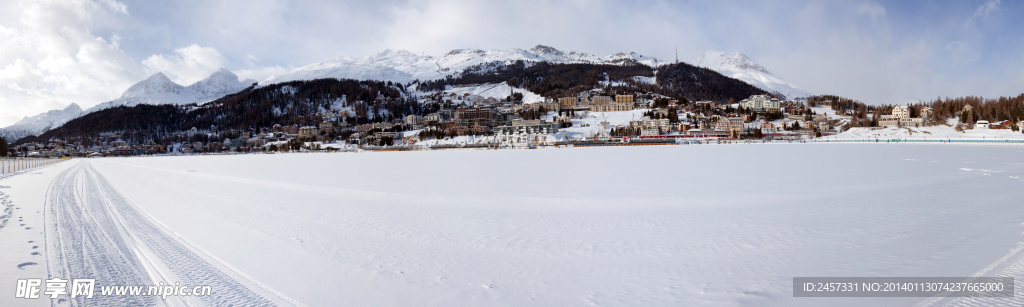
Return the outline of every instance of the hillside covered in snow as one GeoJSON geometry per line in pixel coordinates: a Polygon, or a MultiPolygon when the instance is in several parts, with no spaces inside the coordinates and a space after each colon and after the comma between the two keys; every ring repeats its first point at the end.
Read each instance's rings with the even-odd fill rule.
{"type": "Polygon", "coordinates": [[[361,58],[341,57],[330,61],[303,66],[284,74],[271,76],[260,84],[270,84],[298,80],[310,80],[322,78],[389,81],[407,83],[416,80],[424,81],[442,79],[451,75],[456,75],[467,69],[493,65],[511,64],[517,61],[528,63],[546,62],[553,64],[605,64],[620,65],[630,63],[637,63],[653,67],[659,66],[662,62],[655,58],[641,55],[634,52],[622,52],[607,56],[600,56],[574,51],[565,52],[548,46],[538,45],[528,50],[518,49],[493,49],[489,50],[467,49],[455,49],[441,56],[419,55],[403,50],[386,50],[377,54],[361,58]]]}
{"type": "MultiPolygon", "coordinates": [[[[459,76],[464,73],[489,73],[521,61],[528,67],[538,63],[559,64],[601,64],[618,65],[639,64],[658,70],[669,64],[634,52],[622,52],[606,56],[601,56],[580,52],[559,50],[550,46],[539,45],[529,49],[493,49],[489,50],[467,49],[455,49],[441,56],[418,54],[403,50],[386,50],[374,55],[358,58],[343,56],[329,61],[302,66],[286,73],[269,77],[260,84],[266,85],[298,80],[310,80],[324,78],[389,81],[403,83],[436,80],[459,76]]],[[[708,50],[698,53],[689,64],[699,67],[704,67],[770,92],[778,92],[791,99],[810,97],[811,93],[778,77],[743,54],[708,50]]]]}
{"type": "Polygon", "coordinates": [[[778,92],[790,99],[805,98],[813,95],[811,93],[776,76],[772,73],[762,66],[756,63],[744,54],[736,52],[726,52],[711,50],[704,50],[695,55],[690,64],[697,66],[704,67],[714,70],[726,76],[734,78],[748,83],[752,85],[770,92],[778,92]]]}

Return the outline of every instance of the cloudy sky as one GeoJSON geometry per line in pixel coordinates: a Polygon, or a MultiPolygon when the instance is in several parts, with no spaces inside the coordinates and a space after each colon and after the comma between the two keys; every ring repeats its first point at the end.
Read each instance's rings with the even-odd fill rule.
{"type": "Polygon", "coordinates": [[[538,44],[603,55],[627,50],[672,61],[676,44],[684,62],[703,49],[742,52],[780,77],[817,94],[836,94],[874,103],[898,103],[941,96],[984,96],[1017,95],[1024,92],[1024,25],[1024,5],[1019,1],[982,0],[950,1],[700,1],[478,1],[190,0],[170,1],[96,0],[0,0],[0,127],[10,125],[25,116],[63,107],[74,101],[84,108],[119,97],[129,86],[160,70],[183,86],[200,80],[222,66],[256,81],[301,66],[342,56],[363,57],[390,48],[436,55],[458,48],[494,49],[529,48],[538,44]]]}

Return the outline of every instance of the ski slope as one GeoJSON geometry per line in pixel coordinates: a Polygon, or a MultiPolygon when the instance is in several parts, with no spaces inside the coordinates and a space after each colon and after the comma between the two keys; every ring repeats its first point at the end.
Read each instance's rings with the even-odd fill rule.
{"type": "MultiPolygon", "coordinates": [[[[926,298],[792,298],[792,276],[970,276],[975,274],[1020,276],[1024,211],[1018,209],[1024,183],[1023,147],[1011,146],[876,144],[744,144],[581,148],[529,150],[487,150],[80,159],[0,178],[0,190],[18,209],[13,213],[38,231],[41,217],[55,226],[86,222],[84,218],[50,211],[103,209],[110,217],[93,216],[98,225],[120,225],[122,239],[100,226],[84,232],[113,238],[94,253],[131,258],[124,247],[137,249],[171,280],[193,271],[209,272],[214,289],[238,294],[232,302],[245,305],[261,297],[287,305],[543,306],[590,305],[633,306],[901,306],[919,304],[1020,304],[1016,301],[930,301],[926,298]],[[179,261],[164,255],[196,255],[179,261]]],[[[44,277],[59,253],[48,247],[44,256],[31,256],[24,242],[31,240],[53,246],[69,242],[48,234],[44,237],[8,227],[0,229],[0,246],[17,246],[0,252],[0,275],[12,278],[44,277]],[[28,258],[39,264],[21,269],[15,266],[28,258]]],[[[123,261],[111,267],[137,277],[152,269],[123,261]]],[[[8,291],[14,283],[0,283],[0,291],[8,291]]]]}
{"type": "Polygon", "coordinates": [[[477,85],[473,86],[463,86],[451,87],[444,91],[443,94],[453,94],[460,95],[469,94],[468,99],[470,102],[479,98],[493,98],[501,100],[509,96],[514,92],[523,94],[523,103],[536,103],[545,101],[544,97],[525,89],[509,86],[506,81],[501,83],[477,85]]]}

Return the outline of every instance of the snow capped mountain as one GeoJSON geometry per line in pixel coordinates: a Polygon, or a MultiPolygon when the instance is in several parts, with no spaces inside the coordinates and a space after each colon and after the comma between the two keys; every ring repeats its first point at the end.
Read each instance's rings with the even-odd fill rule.
{"type": "Polygon", "coordinates": [[[754,62],[744,54],[736,52],[726,52],[711,50],[700,51],[689,64],[705,67],[716,71],[726,76],[746,82],[754,86],[770,92],[778,92],[790,99],[803,98],[813,95],[811,93],[788,82],[777,77],[762,66],[754,62]]]}
{"type": "Polygon", "coordinates": [[[624,65],[630,63],[638,63],[654,67],[662,64],[658,59],[633,53],[618,53],[604,57],[572,51],[564,52],[549,46],[538,45],[528,50],[518,49],[494,49],[490,50],[464,49],[453,50],[440,57],[425,55],[419,55],[403,50],[386,50],[375,55],[359,58],[341,57],[330,61],[303,66],[284,74],[270,77],[260,84],[271,84],[297,80],[308,80],[326,78],[392,81],[406,83],[415,80],[432,80],[441,79],[449,75],[457,74],[473,66],[499,63],[510,64],[519,60],[529,63],[547,62],[552,63],[586,63],[624,65]]]}
{"type": "Polygon", "coordinates": [[[165,75],[159,72],[132,86],[122,94],[120,98],[100,104],[86,110],[84,114],[116,106],[134,106],[140,104],[175,104],[204,103],[243,90],[257,81],[249,79],[240,82],[238,76],[226,69],[222,68],[206,78],[187,86],[180,85],[172,81],[165,75]]]}
{"type": "Polygon", "coordinates": [[[76,103],[72,103],[64,109],[53,110],[30,117],[26,117],[20,121],[10,126],[0,129],[0,136],[11,142],[29,135],[37,135],[50,129],[62,125],[68,121],[77,117],[83,114],[82,110],[76,103]]]}
{"type": "MultiPolygon", "coordinates": [[[[405,83],[415,80],[435,80],[458,74],[470,68],[487,68],[495,65],[508,64],[521,60],[529,64],[543,62],[559,64],[582,63],[623,65],[636,63],[654,67],[666,64],[657,59],[632,52],[627,53],[621,52],[606,56],[598,56],[586,53],[571,51],[567,52],[548,46],[538,45],[530,49],[493,49],[489,50],[469,49],[455,49],[441,56],[419,55],[403,50],[386,50],[374,55],[360,58],[353,58],[345,56],[329,61],[303,66],[284,74],[272,76],[260,83],[264,85],[299,80],[309,80],[325,78],[391,81],[405,83]]],[[[756,87],[773,92],[777,91],[789,98],[809,97],[811,93],[779,78],[741,53],[732,53],[716,51],[703,51],[693,58],[693,65],[707,67],[725,75],[748,83],[756,87]]]]}

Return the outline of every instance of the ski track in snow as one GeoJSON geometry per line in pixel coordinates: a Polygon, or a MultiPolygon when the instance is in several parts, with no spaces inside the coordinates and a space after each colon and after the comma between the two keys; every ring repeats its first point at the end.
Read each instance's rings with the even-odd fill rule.
{"type": "MultiPolygon", "coordinates": [[[[9,200],[9,196],[8,196],[0,190],[0,209],[3,209],[0,212],[0,229],[3,229],[13,214],[14,207],[13,203],[9,200]]],[[[0,189],[7,188],[6,186],[0,186],[0,189]]]]}
{"type": "Polygon", "coordinates": [[[206,260],[170,234],[158,227],[116,190],[86,162],[81,163],[60,173],[50,186],[46,200],[46,242],[49,276],[63,279],[92,278],[96,280],[96,297],[89,299],[79,297],[72,301],[58,300],[56,305],[139,306],[177,305],[242,306],[266,306],[286,304],[285,299],[273,296],[270,292],[241,280],[221,265],[206,260]],[[211,296],[169,297],[166,302],[155,296],[101,296],[98,291],[102,285],[156,285],[161,281],[165,284],[179,284],[191,286],[208,285],[212,288],[211,296]]]}
{"type": "Polygon", "coordinates": [[[981,270],[972,277],[1014,277],[1015,282],[1014,293],[1014,297],[937,297],[926,300],[916,306],[927,306],[1024,306],[1024,287],[1020,286],[1016,281],[1024,280],[1024,241],[1015,248],[1011,250],[1008,254],[991,265],[981,270]]]}

